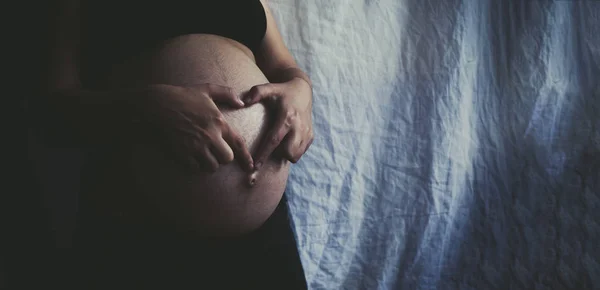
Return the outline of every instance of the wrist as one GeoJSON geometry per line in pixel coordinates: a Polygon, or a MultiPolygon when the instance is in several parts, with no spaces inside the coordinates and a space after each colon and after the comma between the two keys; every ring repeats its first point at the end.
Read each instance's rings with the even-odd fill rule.
{"type": "Polygon", "coordinates": [[[308,86],[312,91],[312,84],[309,79],[298,77],[294,77],[291,81],[296,81],[300,83],[300,82],[306,85],[308,85],[308,86]]]}
{"type": "Polygon", "coordinates": [[[275,82],[277,82],[281,83],[291,81],[297,78],[302,80],[306,82],[311,88],[312,90],[312,82],[307,74],[303,72],[300,68],[296,67],[287,67],[289,68],[282,69],[277,72],[277,77],[275,78],[275,82]]]}

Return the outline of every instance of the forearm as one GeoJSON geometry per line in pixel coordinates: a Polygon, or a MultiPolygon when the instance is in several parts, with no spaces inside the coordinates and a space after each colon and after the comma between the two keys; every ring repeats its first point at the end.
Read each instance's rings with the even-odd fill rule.
{"type": "Polygon", "coordinates": [[[84,146],[103,143],[119,137],[115,128],[121,128],[116,124],[123,123],[124,113],[128,106],[123,98],[119,98],[117,92],[98,92],[82,89],[78,74],[79,66],[78,58],[79,50],[80,0],[56,0],[49,11],[51,14],[49,18],[50,22],[52,40],[47,53],[49,68],[44,82],[40,84],[39,96],[29,104],[30,118],[38,132],[46,142],[70,146],[84,146]]]}
{"type": "Polygon", "coordinates": [[[278,83],[282,83],[287,82],[295,78],[299,78],[307,82],[312,89],[312,82],[307,74],[302,71],[301,69],[296,66],[289,67],[277,69],[274,69],[266,74],[270,82],[278,83]]]}
{"type": "Polygon", "coordinates": [[[312,83],[308,75],[301,70],[297,65],[292,55],[286,46],[276,25],[275,20],[265,0],[261,0],[266,16],[267,24],[267,28],[259,50],[256,54],[257,65],[259,66],[270,82],[277,83],[282,83],[287,82],[295,78],[299,78],[305,80],[312,88],[312,83]]]}

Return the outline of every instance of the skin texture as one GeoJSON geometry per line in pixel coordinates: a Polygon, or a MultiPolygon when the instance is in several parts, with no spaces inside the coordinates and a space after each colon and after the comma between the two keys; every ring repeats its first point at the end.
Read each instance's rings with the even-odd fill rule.
{"type": "MultiPolygon", "coordinates": [[[[125,88],[160,84],[180,86],[211,84],[231,87],[237,96],[252,91],[252,102],[247,108],[234,111],[224,105],[219,107],[228,125],[243,138],[251,153],[257,157],[253,163],[261,169],[252,173],[246,172],[235,162],[220,164],[215,173],[190,173],[154,145],[139,145],[118,148],[95,164],[91,164],[85,189],[86,199],[100,212],[132,219],[137,222],[150,220],[208,235],[237,235],[257,229],[274,210],[285,188],[290,161],[297,162],[313,140],[311,113],[312,105],[312,91],[308,77],[300,70],[283,41],[268,7],[262,0],[267,19],[267,29],[261,45],[255,55],[243,45],[232,40],[210,35],[191,35],[176,37],[165,42],[163,46],[115,68],[112,80],[99,92],[84,93],[85,87],[79,80],[78,42],[79,0],[63,0],[57,2],[59,14],[54,17],[55,45],[50,53],[51,64],[47,86],[49,90],[70,90],[74,98],[99,97],[86,103],[103,103],[106,107],[106,118],[111,119],[110,105],[119,103],[112,93],[125,88]],[[251,180],[256,181],[253,187],[248,186],[251,180]]],[[[76,115],[91,115],[70,98],[63,101],[72,103],[76,115]]],[[[76,119],[70,123],[81,123],[85,130],[87,124],[76,119]]]]}
{"type": "MultiPolygon", "coordinates": [[[[253,173],[256,180],[255,186],[248,186],[249,174],[235,162],[220,166],[215,173],[189,172],[152,145],[136,145],[131,148],[120,150],[113,163],[105,165],[105,179],[91,196],[98,199],[97,204],[105,205],[108,212],[138,214],[142,211],[145,219],[159,217],[179,228],[211,235],[239,235],[256,229],[269,217],[278,204],[285,189],[289,167],[289,161],[273,157],[266,160],[260,171],[253,173]],[[125,182],[132,186],[122,186],[125,182]],[[125,201],[122,196],[130,196],[125,201]]],[[[116,89],[128,85],[165,84],[179,86],[186,86],[207,83],[230,87],[240,97],[257,84],[269,83],[267,79],[255,63],[252,53],[244,46],[232,40],[212,35],[192,34],[171,39],[158,49],[145,54],[115,69],[107,89],[116,89]]],[[[259,103],[243,109],[233,110],[223,106],[221,110],[228,124],[245,140],[250,152],[255,151],[271,120],[263,105],[259,103]]]]}

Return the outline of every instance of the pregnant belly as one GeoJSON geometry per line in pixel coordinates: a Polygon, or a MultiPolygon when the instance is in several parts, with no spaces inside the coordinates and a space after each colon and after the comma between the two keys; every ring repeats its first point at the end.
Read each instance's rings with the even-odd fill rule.
{"type": "MultiPolygon", "coordinates": [[[[236,162],[220,167],[216,173],[188,173],[153,146],[136,146],[125,150],[107,172],[112,172],[115,179],[128,180],[131,187],[111,188],[111,184],[120,184],[107,178],[104,186],[94,195],[105,201],[98,204],[121,205],[120,212],[146,212],[145,218],[161,220],[175,227],[210,235],[236,235],[251,231],[261,226],[273,212],[281,199],[287,181],[289,165],[287,161],[272,158],[264,164],[253,187],[248,186],[248,175],[236,162]],[[129,202],[116,202],[116,200],[129,200],[129,202]]],[[[193,34],[171,39],[158,48],[116,68],[107,86],[114,88],[126,85],[138,85],[158,83],[176,85],[188,85],[209,83],[231,87],[236,94],[242,94],[255,85],[269,82],[255,63],[250,51],[235,41],[212,35],[193,34]]],[[[270,119],[263,105],[259,104],[240,110],[222,110],[228,124],[244,138],[252,153],[255,149],[269,124],[270,119]]]]}

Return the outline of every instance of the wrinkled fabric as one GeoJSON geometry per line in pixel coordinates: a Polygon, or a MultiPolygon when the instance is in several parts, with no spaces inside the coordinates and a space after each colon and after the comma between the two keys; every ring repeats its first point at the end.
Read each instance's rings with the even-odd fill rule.
{"type": "Polygon", "coordinates": [[[314,122],[316,138],[309,152],[292,169],[288,187],[290,208],[302,260],[311,289],[600,289],[600,1],[442,0],[270,0],[270,6],[289,49],[314,81],[314,122]]]}

